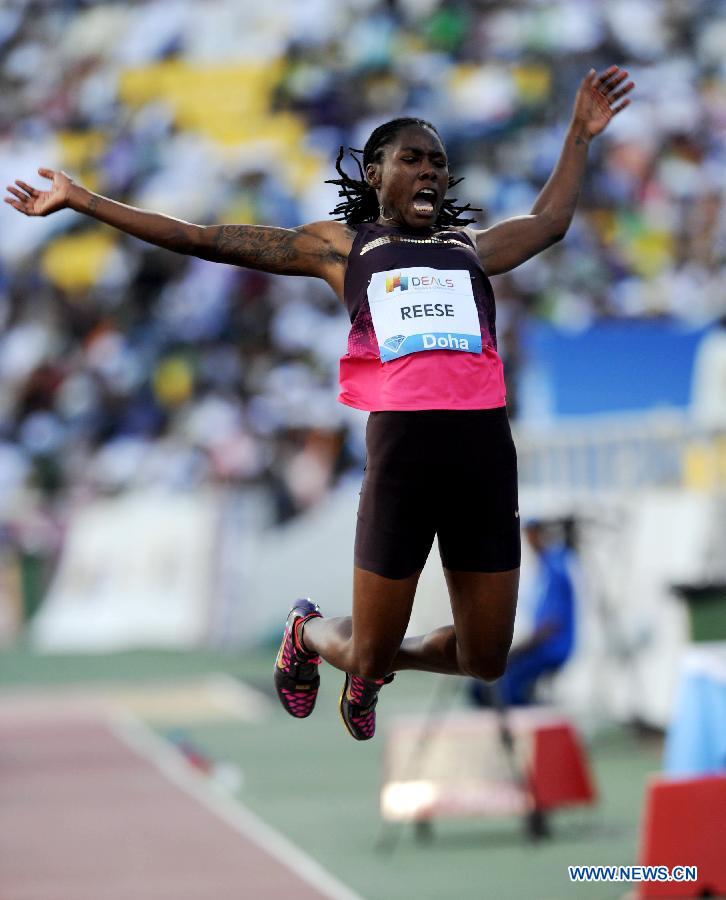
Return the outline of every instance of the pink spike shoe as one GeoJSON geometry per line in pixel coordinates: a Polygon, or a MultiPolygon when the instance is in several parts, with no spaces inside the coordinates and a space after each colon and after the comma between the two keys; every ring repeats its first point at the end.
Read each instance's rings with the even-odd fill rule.
{"type": "Polygon", "coordinates": [[[340,714],[346,728],[353,738],[359,741],[371,739],[375,735],[376,719],[375,707],[378,701],[378,695],[382,686],[393,681],[395,674],[390,674],[381,680],[368,680],[346,673],[345,680],[339,703],[340,714]]]}
{"type": "Polygon", "coordinates": [[[321,617],[319,607],[307,598],[296,600],[287,618],[281,644],[277,655],[274,672],[274,683],[280,701],[287,712],[293,717],[304,718],[310,715],[315,705],[320,682],[318,667],[321,661],[320,657],[303,649],[299,640],[299,627],[310,618],[321,617]]]}

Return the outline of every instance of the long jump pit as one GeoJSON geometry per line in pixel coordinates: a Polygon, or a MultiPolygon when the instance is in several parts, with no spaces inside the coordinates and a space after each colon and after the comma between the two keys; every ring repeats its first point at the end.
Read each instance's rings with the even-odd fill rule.
{"type": "MultiPolygon", "coordinates": [[[[141,690],[130,697],[128,690],[42,692],[31,690],[0,693],[0,900],[211,900],[361,900],[357,895],[230,795],[217,791],[177,748],[156,735],[134,708],[149,703],[172,709],[185,689],[184,703],[203,703],[208,684],[190,686],[169,686],[164,697],[141,690]]],[[[210,687],[219,699],[219,682],[210,687]]]]}

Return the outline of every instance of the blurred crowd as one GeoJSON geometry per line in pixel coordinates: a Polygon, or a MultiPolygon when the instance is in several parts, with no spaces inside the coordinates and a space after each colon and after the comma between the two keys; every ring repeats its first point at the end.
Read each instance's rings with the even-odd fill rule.
{"type": "MultiPolygon", "coordinates": [[[[722,272],[726,255],[726,3],[721,0],[536,0],[528,2],[405,0],[279,0],[265,5],[223,0],[146,0],[100,3],[81,0],[7,0],[0,10],[0,166],[5,185],[20,177],[41,187],[37,166],[59,167],[106,196],[201,223],[244,222],[289,226],[327,217],[336,202],[334,160],[339,146],[362,147],[373,126],[400,114],[420,115],[435,122],[447,145],[454,175],[466,177],[454,193],[482,210],[481,224],[527,212],[557,159],[577,87],[591,66],[624,65],[637,85],[633,103],[591,147],[591,163],[578,214],[565,241],[494,284],[498,299],[498,329],[515,412],[520,325],[529,316],[545,317],[563,328],[580,329],[603,317],[675,317],[696,326],[724,315],[722,272]]],[[[362,465],[361,418],[336,403],[337,359],[345,350],[347,319],[325,284],[226,267],[158,250],[69,211],[43,219],[26,219],[3,205],[0,227],[0,520],[9,524],[30,496],[53,511],[88,495],[159,483],[184,490],[208,483],[264,485],[280,522],[315,503],[338,478],[362,465]]],[[[54,543],[52,527],[18,539],[54,543]]]]}

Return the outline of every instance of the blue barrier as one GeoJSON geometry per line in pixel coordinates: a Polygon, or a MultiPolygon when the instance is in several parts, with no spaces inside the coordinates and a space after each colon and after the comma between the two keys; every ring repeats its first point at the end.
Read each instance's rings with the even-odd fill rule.
{"type": "Polygon", "coordinates": [[[689,405],[693,364],[697,347],[707,328],[690,328],[672,321],[616,321],[601,322],[583,331],[568,332],[543,322],[530,322],[523,334],[523,366],[518,380],[519,412],[523,419],[651,409],[655,407],[685,407],[689,405]]]}

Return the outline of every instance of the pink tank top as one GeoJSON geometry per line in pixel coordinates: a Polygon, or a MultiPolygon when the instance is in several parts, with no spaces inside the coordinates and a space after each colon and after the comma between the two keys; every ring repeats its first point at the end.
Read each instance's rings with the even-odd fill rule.
{"type": "Polygon", "coordinates": [[[463,410],[497,408],[505,405],[506,397],[502,363],[496,348],[494,295],[468,234],[458,230],[412,230],[367,223],[360,225],[349,256],[343,296],[352,324],[348,340],[348,352],[340,359],[340,403],[366,411],[463,410]]]}

